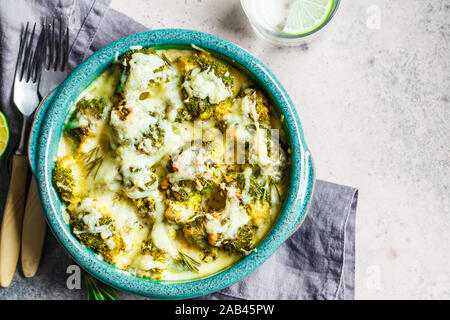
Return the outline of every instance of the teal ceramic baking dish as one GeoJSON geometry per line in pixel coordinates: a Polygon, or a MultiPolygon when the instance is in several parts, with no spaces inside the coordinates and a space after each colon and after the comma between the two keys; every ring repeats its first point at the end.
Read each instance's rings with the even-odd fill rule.
{"type": "Polygon", "coordinates": [[[52,95],[43,102],[36,115],[30,136],[29,149],[29,159],[38,184],[39,194],[48,224],[58,240],[76,262],[88,272],[105,283],[122,290],[153,298],[189,298],[203,295],[220,290],[240,280],[257,268],[299,227],[305,218],[312,195],[315,180],[312,160],[304,139],[299,119],[292,102],[285,90],[267,67],[243,49],[227,41],[211,35],[194,31],[174,29],[165,29],[135,34],[117,41],[96,52],[71,73],[52,95]],[[51,183],[52,171],[63,126],[71,104],[87,86],[101,74],[113,61],[117,53],[120,55],[136,45],[158,49],[175,48],[189,48],[193,45],[203,48],[247,72],[270,96],[276,109],[285,119],[284,124],[293,156],[289,192],[279,219],[265,239],[258,245],[257,250],[226,269],[206,277],[186,281],[148,280],[119,269],[103,261],[93,252],[84,247],[72,234],[70,227],[63,218],[62,205],[51,183]]]}

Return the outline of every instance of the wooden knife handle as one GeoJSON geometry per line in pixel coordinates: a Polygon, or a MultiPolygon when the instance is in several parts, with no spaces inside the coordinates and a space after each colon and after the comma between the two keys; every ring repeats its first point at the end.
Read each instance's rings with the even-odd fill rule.
{"type": "Polygon", "coordinates": [[[8,287],[13,279],[16,268],[20,250],[20,246],[23,216],[24,210],[27,175],[28,171],[28,162],[26,156],[22,156],[14,155],[12,162],[12,173],[2,221],[0,241],[0,285],[3,287],[8,287]]]}
{"type": "Polygon", "coordinates": [[[22,235],[21,258],[22,271],[23,271],[25,277],[32,277],[36,274],[39,264],[44,242],[46,229],[46,224],[38,193],[36,181],[33,175],[31,180],[27,198],[23,222],[22,235]]]}

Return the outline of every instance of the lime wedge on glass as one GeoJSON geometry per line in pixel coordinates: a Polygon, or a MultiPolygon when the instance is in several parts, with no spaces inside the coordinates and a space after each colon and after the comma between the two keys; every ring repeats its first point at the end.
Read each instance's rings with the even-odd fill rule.
{"type": "Polygon", "coordinates": [[[6,117],[5,116],[1,111],[0,113],[0,157],[2,156],[6,149],[8,144],[9,138],[9,130],[6,117]]]}
{"type": "Polygon", "coordinates": [[[330,14],[333,3],[333,0],[294,0],[289,7],[285,25],[282,31],[285,33],[292,35],[298,35],[310,32],[321,26],[326,20],[330,14]]]}

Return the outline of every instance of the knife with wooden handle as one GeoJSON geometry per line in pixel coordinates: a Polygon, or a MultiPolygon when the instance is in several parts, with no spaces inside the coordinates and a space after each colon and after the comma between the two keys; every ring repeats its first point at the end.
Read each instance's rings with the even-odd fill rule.
{"type": "Polygon", "coordinates": [[[8,287],[13,279],[17,264],[20,250],[23,214],[24,212],[26,186],[28,169],[28,161],[26,156],[14,155],[12,162],[12,173],[2,221],[0,240],[0,285],[3,287],[8,287]]]}
{"type": "Polygon", "coordinates": [[[42,208],[38,194],[37,186],[35,178],[33,176],[30,183],[23,222],[22,236],[21,259],[22,270],[25,277],[32,277],[36,274],[39,264],[45,238],[46,224],[42,208]]]}

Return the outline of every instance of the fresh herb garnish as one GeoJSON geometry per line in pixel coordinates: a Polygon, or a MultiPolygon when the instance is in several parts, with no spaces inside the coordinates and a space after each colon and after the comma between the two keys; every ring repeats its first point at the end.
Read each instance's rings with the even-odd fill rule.
{"type": "Polygon", "coordinates": [[[179,253],[184,265],[192,272],[198,273],[199,269],[197,268],[199,267],[201,263],[188,255],[184,253],[180,250],[178,250],[179,253]]]}
{"type": "Polygon", "coordinates": [[[104,155],[103,157],[100,153],[100,147],[95,147],[85,154],[82,158],[82,160],[86,162],[87,174],[88,175],[93,174],[94,180],[104,160],[104,155]]]}
{"type": "Polygon", "coordinates": [[[115,289],[99,281],[90,275],[86,273],[85,274],[86,297],[86,300],[121,300],[117,293],[115,289]]]}

